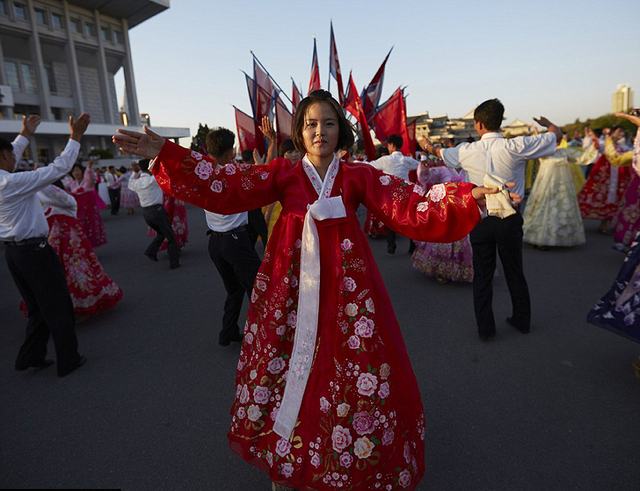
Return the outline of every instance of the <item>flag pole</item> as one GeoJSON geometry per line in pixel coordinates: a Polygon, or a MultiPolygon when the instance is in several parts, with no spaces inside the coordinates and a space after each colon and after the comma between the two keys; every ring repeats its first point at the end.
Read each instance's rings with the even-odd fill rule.
{"type": "Polygon", "coordinates": [[[259,65],[267,74],[271,80],[285,97],[293,104],[293,101],[288,97],[286,93],[279,85],[260,61],[256,56],[252,50],[249,51],[252,55],[254,59],[259,65]]]}

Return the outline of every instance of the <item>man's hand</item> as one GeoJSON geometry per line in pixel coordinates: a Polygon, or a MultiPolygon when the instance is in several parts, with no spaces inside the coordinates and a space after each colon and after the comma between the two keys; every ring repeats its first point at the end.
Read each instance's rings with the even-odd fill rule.
{"type": "Polygon", "coordinates": [[[137,155],[144,158],[152,159],[157,157],[165,143],[165,139],[152,131],[145,125],[143,128],[144,133],[135,132],[121,129],[117,129],[117,134],[112,137],[112,141],[116,144],[123,153],[137,155]]]}
{"type": "Polygon", "coordinates": [[[253,152],[253,156],[255,165],[261,165],[265,164],[264,159],[260,154],[257,149],[254,149],[253,152]]]}
{"type": "Polygon", "coordinates": [[[541,116],[541,117],[537,119],[534,117],[534,121],[540,125],[548,129],[548,131],[556,134],[556,139],[558,144],[563,139],[563,135],[560,129],[546,118],[541,116]]]}
{"type": "Polygon", "coordinates": [[[272,141],[276,140],[276,132],[274,129],[273,125],[267,116],[262,117],[262,123],[259,127],[260,131],[265,135],[265,137],[272,141]]]}
{"type": "Polygon", "coordinates": [[[74,121],[72,114],[69,117],[69,125],[71,134],[70,139],[80,142],[81,138],[87,129],[87,128],[90,123],[90,115],[87,113],[83,113],[74,121]]]}
{"type": "Polygon", "coordinates": [[[41,121],[40,116],[36,115],[31,115],[29,116],[23,116],[23,123],[22,130],[20,134],[21,135],[29,139],[35,133],[37,128],[41,121]]]}
{"type": "MultiPolygon", "coordinates": [[[[486,206],[486,194],[495,194],[501,191],[497,188],[490,188],[482,186],[479,186],[472,189],[472,195],[476,201],[478,206],[484,209],[486,206]]],[[[522,201],[522,197],[518,194],[513,192],[509,192],[511,200],[515,203],[519,203],[522,201]]],[[[504,187],[511,188],[516,187],[514,182],[507,182],[504,187]]]]}
{"type": "Polygon", "coordinates": [[[640,117],[625,113],[620,112],[616,112],[614,116],[625,119],[640,127],[640,117]]]}

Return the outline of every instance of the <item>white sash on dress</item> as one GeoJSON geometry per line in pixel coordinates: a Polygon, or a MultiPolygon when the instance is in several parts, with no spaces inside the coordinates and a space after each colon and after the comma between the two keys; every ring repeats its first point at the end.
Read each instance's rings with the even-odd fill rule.
{"type": "Polygon", "coordinates": [[[299,288],[298,309],[294,345],[289,363],[287,379],[282,401],[273,428],[274,432],[284,438],[289,439],[296,423],[311,370],[315,351],[318,325],[320,282],[320,262],[319,239],[315,221],[346,217],[346,211],[341,196],[329,198],[339,167],[339,162],[335,155],[323,182],[314,167],[305,155],[301,164],[319,197],[315,202],[308,206],[303,225],[299,288]]]}

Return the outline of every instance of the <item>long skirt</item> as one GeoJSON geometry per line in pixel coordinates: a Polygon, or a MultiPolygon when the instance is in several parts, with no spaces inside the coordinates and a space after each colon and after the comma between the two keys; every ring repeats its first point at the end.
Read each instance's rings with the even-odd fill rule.
{"type": "Polygon", "coordinates": [[[473,264],[473,255],[469,236],[458,241],[451,243],[442,243],[416,242],[416,248],[412,256],[413,267],[429,276],[447,279],[452,281],[467,282],[472,282],[474,273],[473,264]]]}
{"type": "Polygon", "coordinates": [[[614,232],[614,242],[619,245],[624,249],[630,247],[633,239],[640,230],[640,176],[634,173],[633,178],[624,195],[619,207],[619,210],[612,225],[614,232]]]}
{"type": "MultiPolygon", "coordinates": [[[[107,239],[103,221],[98,210],[98,203],[96,199],[97,193],[90,191],[73,194],[77,202],[77,213],[78,219],[92,247],[95,248],[107,243],[107,239]]],[[[100,200],[103,205],[105,203],[100,200]]]]}

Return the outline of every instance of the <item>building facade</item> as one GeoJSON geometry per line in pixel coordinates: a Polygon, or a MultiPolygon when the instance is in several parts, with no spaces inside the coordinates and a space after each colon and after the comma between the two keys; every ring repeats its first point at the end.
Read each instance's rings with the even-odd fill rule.
{"type": "Polygon", "coordinates": [[[626,112],[633,108],[633,92],[628,84],[619,84],[616,91],[612,97],[612,112],[626,112]]]}
{"type": "MultiPolygon", "coordinates": [[[[110,139],[116,128],[126,125],[135,129],[148,122],[148,115],[141,114],[138,104],[129,37],[130,29],[170,7],[168,0],[0,0],[0,135],[11,140],[20,130],[23,115],[36,114],[41,116],[42,122],[29,148],[29,159],[42,162],[51,161],[65,146],[69,131],[68,118],[70,114],[77,116],[83,112],[90,112],[92,123],[83,140],[82,155],[87,155],[91,148],[115,150],[110,139]],[[116,94],[115,76],[122,70],[124,76],[126,105],[124,111],[120,110],[116,94]]],[[[165,138],[188,137],[190,133],[187,128],[153,128],[165,138]]]]}
{"type": "Polygon", "coordinates": [[[460,118],[449,118],[447,114],[435,116],[431,116],[428,112],[421,114],[407,117],[407,125],[416,121],[416,142],[425,137],[435,143],[440,143],[447,138],[452,141],[454,145],[476,139],[477,135],[473,126],[473,114],[474,110],[472,110],[460,118]]]}

